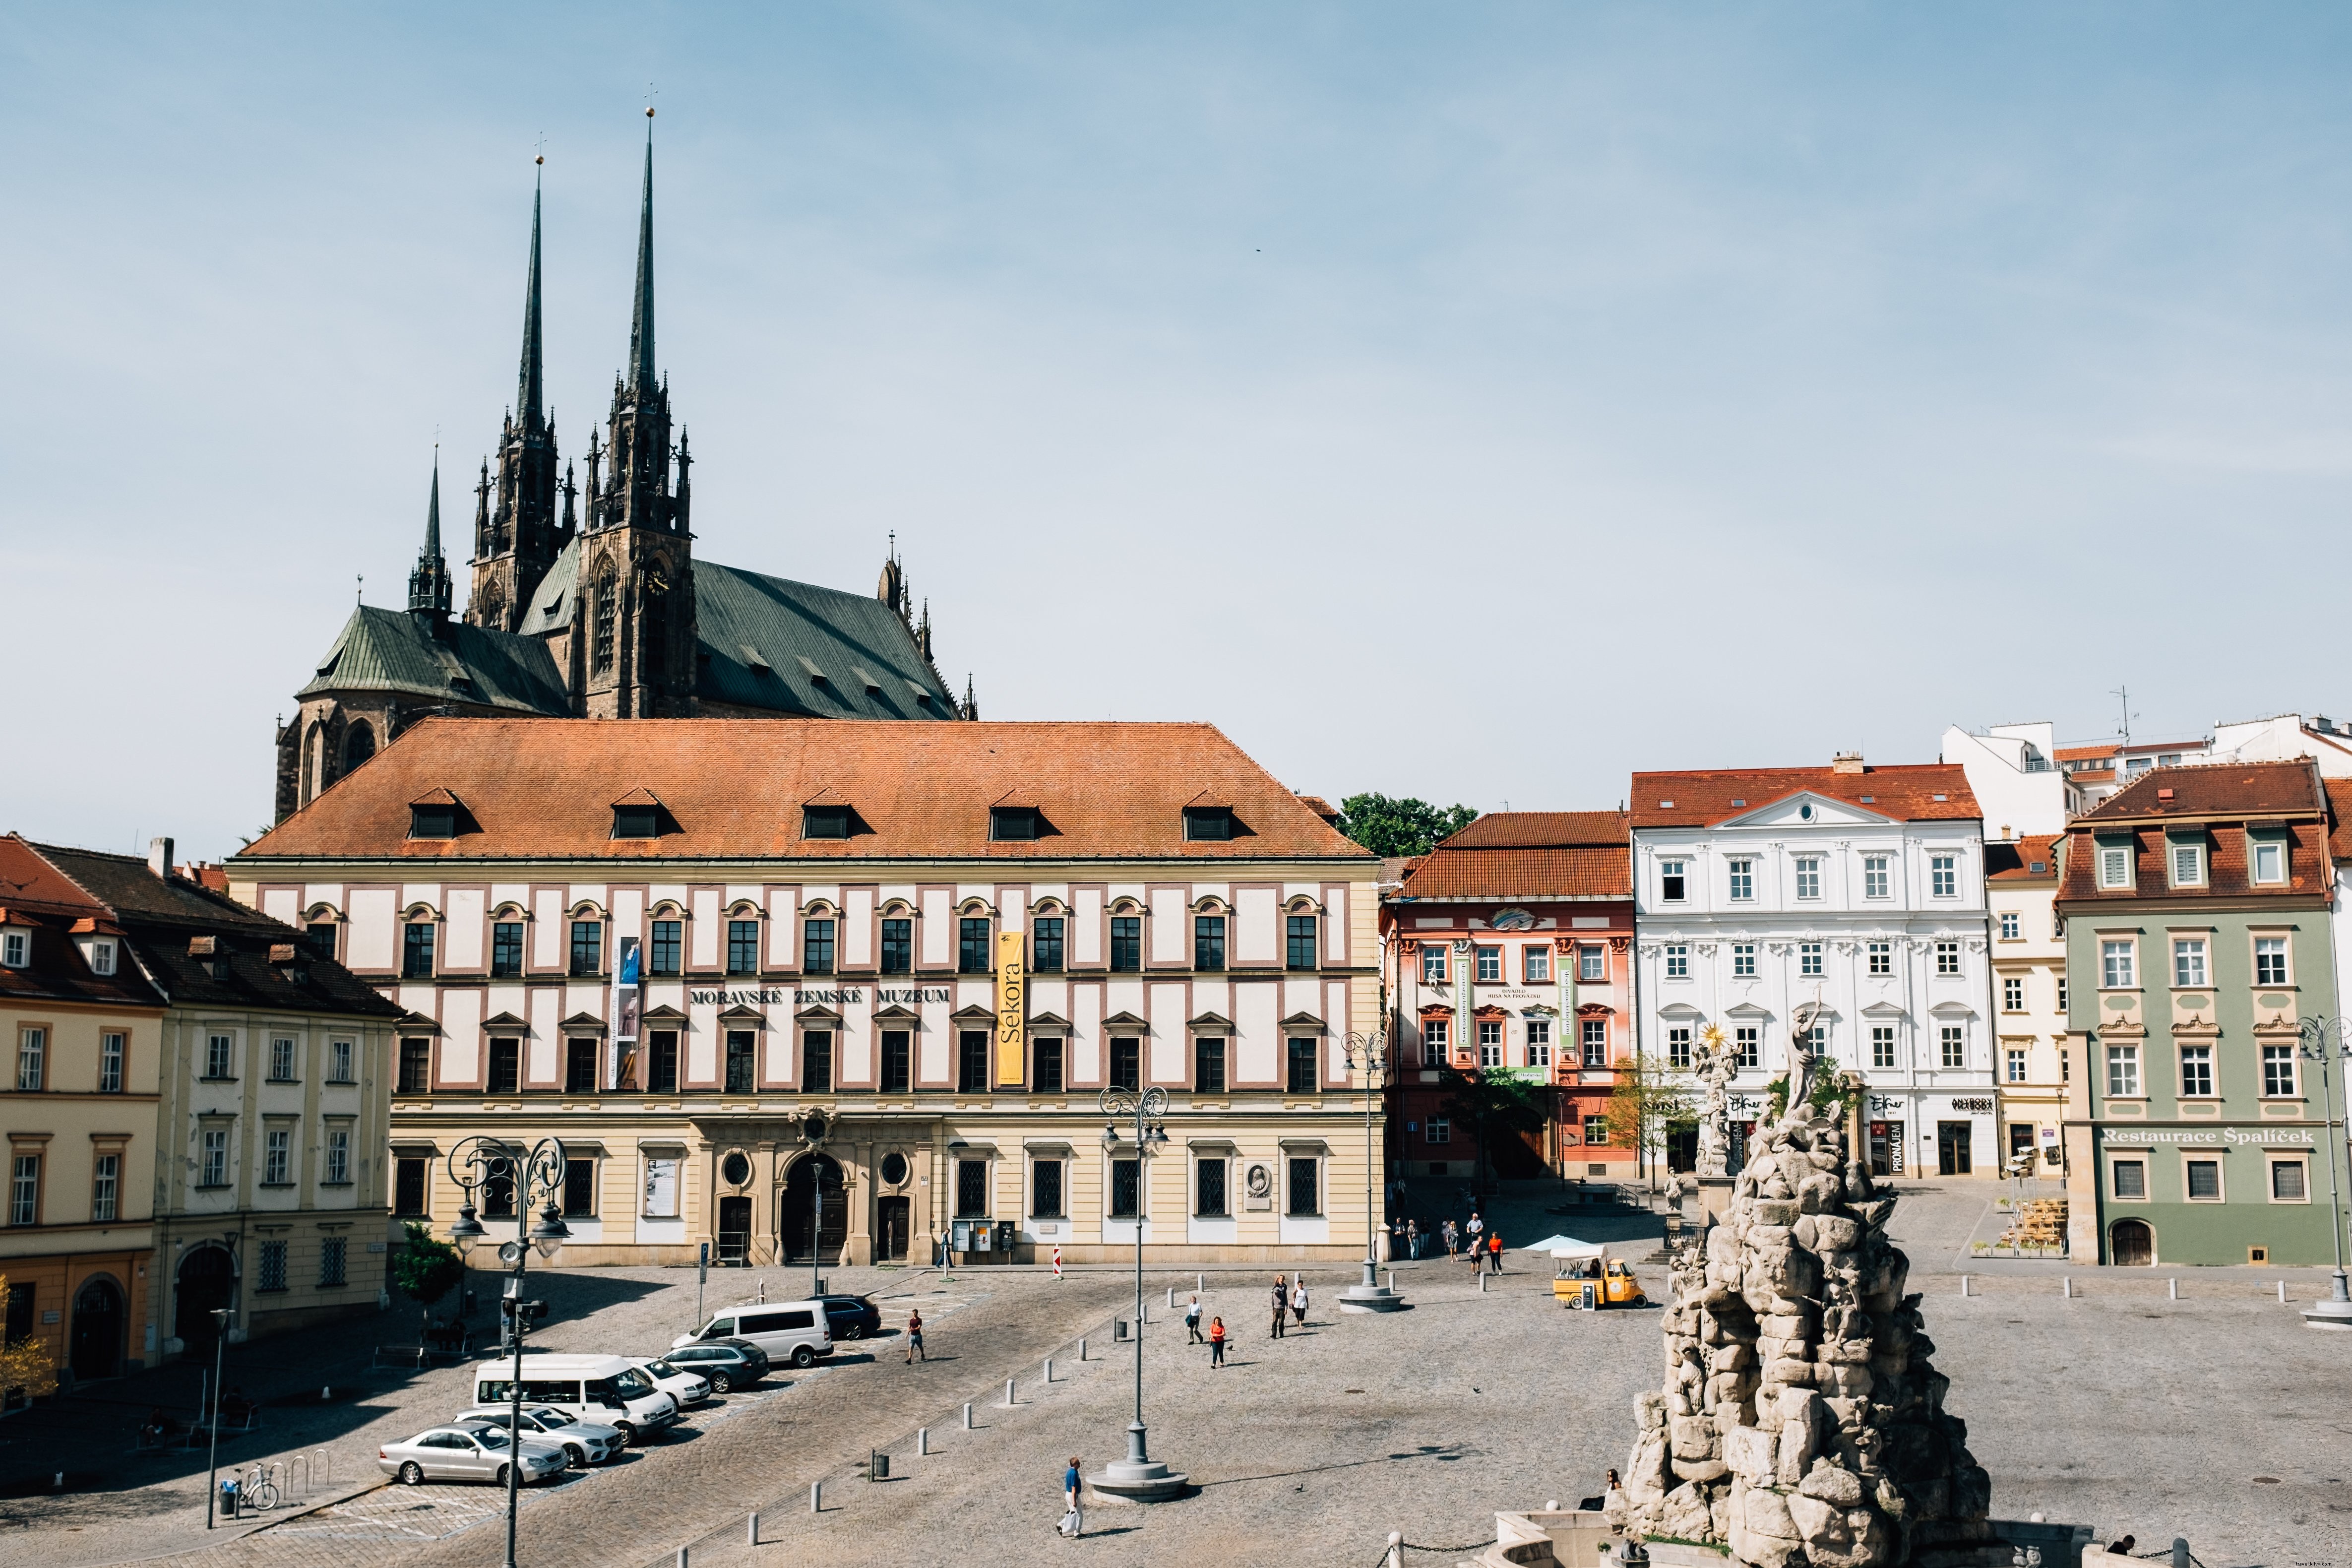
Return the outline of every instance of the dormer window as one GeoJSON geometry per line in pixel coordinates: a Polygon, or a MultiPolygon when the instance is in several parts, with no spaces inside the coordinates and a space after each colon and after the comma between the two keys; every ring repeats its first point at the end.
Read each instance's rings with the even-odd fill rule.
{"type": "Polygon", "coordinates": [[[29,964],[29,932],[20,929],[0,930],[0,965],[14,968],[24,968],[29,964]]]}
{"type": "Polygon", "coordinates": [[[623,805],[614,806],[612,837],[615,839],[649,839],[659,837],[658,808],[648,805],[623,805]]]}
{"type": "Polygon", "coordinates": [[[457,836],[457,808],[454,803],[431,803],[411,805],[411,825],[408,836],[411,839],[452,839],[457,836]]]}
{"type": "Polygon", "coordinates": [[[803,836],[804,839],[847,839],[850,836],[850,812],[846,805],[804,805],[803,811],[803,836]]]}
{"type": "Polygon", "coordinates": [[[1234,818],[1231,807],[1218,805],[1188,805],[1183,812],[1184,837],[1189,841],[1228,841],[1234,837],[1234,818]]]}
{"type": "Polygon", "coordinates": [[[111,939],[99,939],[89,942],[87,947],[88,961],[92,973],[99,976],[112,976],[116,972],[116,944],[111,939]]]}
{"type": "Polygon", "coordinates": [[[1034,806],[994,806],[990,812],[990,838],[995,841],[1032,841],[1038,837],[1038,813],[1034,806]]]}

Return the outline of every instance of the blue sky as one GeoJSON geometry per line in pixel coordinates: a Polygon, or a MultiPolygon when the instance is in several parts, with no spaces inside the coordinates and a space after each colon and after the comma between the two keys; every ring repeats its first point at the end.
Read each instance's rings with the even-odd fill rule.
{"type": "Polygon", "coordinates": [[[461,550],[470,479],[513,392],[533,148],[546,136],[549,388],[565,455],[578,457],[625,352],[643,105],[656,90],[661,357],[695,448],[697,552],[729,563],[865,589],[895,528],[953,682],[971,672],[989,718],[1212,719],[1295,788],[1539,808],[1613,805],[1633,768],[1927,759],[1944,725],[2049,717],[2068,739],[2110,734],[2127,682],[2141,734],[2200,734],[2216,719],[2351,708],[2326,579],[2345,566],[2351,12],[2320,6],[1362,5],[21,8],[0,33],[0,125],[12,150],[0,246],[9,691],[0,827],[110,848],[163,831],[214,857],[268,817],[272,728],[352,602],[399,604],[419,538],[436,427],[461,550]]]}

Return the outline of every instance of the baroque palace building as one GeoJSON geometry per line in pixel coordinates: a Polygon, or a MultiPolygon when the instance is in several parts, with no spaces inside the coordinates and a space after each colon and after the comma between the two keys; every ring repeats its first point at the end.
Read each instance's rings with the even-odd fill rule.
{"type": "Polygon", "coordinates": [[[475,488],[470,591],[462,617],[453,618],[453,582],[442,543],[438,463],[433,475],[425,536],[404,611],[359,605],[296,696],[297,714],[276,732],[276,820],[284,820],[425,714],[643,718],[707,715],[967,720],[978,717],[971,679],[958,701],[937,668],[927,601],[919,615],[894,547],[871,597],[695,559],[688,440],[681,424],[673,445],[670,393],[656,358],[651,145],[649,125],[627,365],[615,378],[604,432],[590,431],[584,489],[560,452],[544,398],[540,205],[535,195],[517,400],[475,488]]]}
{"type": "MultiPolygon", "coordinates": [[[[678,721],[635,724],[436,717],[234,858],[234,896],[295,923],[402,1007],[391,1126],[394,1213],[446,1230],[461,1202],[446,1158],[468,1133],[564,1140],[570,1259],[619,1264],[690,1262],[706,1242],[719,1259],[854,1261],[927,1255],[944,1239],[968,1258],[1097,1260],[1142,1239],[1161,1262],[1359,1258],[1382,1131],[1348,1060],[1348,1036],[1379,1028],[1377,861],[1206,724],[678,721]],[[1166,1139],[1139,1152],[1097,1103],[1104,1088],[1164,1089],[1166,1139]]],[[[487,1218],[511,1217],[511,1198],[492,1194],[487,1218]]]]}

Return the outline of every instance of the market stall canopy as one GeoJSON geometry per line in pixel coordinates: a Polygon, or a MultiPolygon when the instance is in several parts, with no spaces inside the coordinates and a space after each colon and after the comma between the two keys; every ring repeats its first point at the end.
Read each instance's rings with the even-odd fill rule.
{"type": "Polygon", "coordinates": [[[1556,1258],[1598,1258],[1606,1256],[1605,1247],[1563,1235],[1555,1235],[1517,1249],[1545,1252],[1556,1258]]]}

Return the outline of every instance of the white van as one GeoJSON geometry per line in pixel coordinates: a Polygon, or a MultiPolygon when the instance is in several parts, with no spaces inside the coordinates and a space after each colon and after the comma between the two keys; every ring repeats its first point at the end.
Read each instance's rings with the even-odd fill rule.
{"type": "Polygon", "coordinates": [[[675,1349],[704,1341],[734,1339],[749,1342],[765,1352],[773,1363],[788,1362],[803,1369],[833,1353],[834,1346],[823,1303],[814,1300],[746,1305],[719,1311],[694,1333],[680,1336],[672,1342],[675,1349]]]}
{"type": "MultiPolygon", "coordinates": [[[[609,1355],[526,1353],[522,1361],[522,1400],[526,1405],[548,1405],[582,1419],[616,1427],[632,1445],[648,1433],[674,1425],[679,1418],[677,1404],[625,1358],[609,1355]]],[[[478,1368],[473,1405],[508,1406],[513,1396],[514,1359],[510,1352],[478,1368]]]]}

